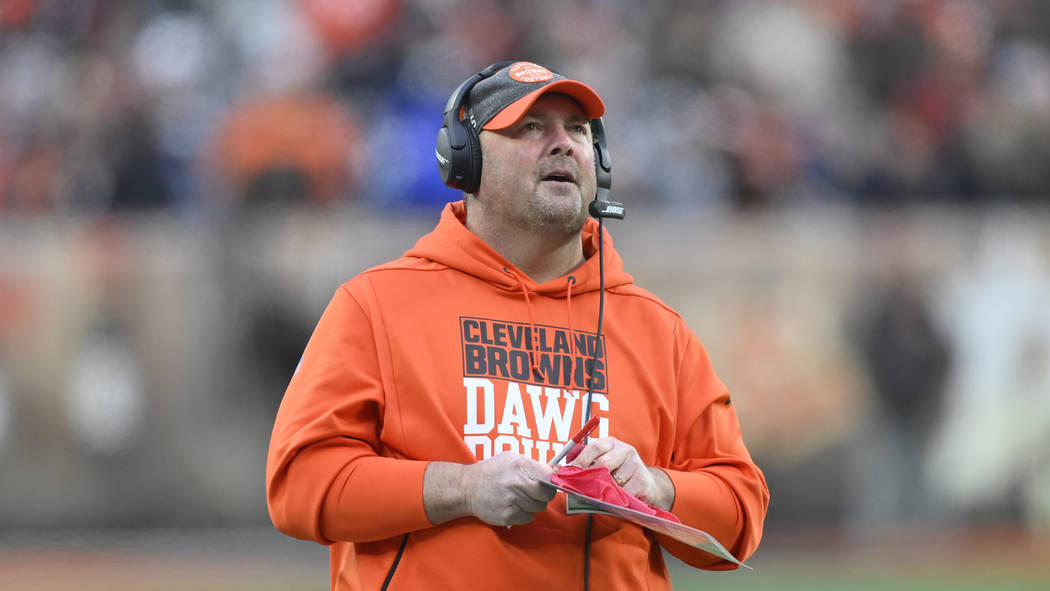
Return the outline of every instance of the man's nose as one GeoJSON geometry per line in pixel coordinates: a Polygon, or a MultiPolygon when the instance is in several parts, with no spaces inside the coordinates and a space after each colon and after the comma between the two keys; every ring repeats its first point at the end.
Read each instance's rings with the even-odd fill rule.
{"type": "Polygon", "coordinates": [[[572,143],[567,131],[563,128],[559,126],[552,127],[552,136],[549,155],[558,155],[562,154],[571,156],[575,152],[572,143]]]}

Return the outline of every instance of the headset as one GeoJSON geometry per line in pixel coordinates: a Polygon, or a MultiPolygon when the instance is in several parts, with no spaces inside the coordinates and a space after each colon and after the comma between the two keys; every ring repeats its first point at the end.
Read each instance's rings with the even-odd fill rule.
{"type": "MultiPolygon", "coordinates": [[[[493,64],[469,78],[457,87],[450,96],[445,107],[442,126],[438,133],[435,153],[442,180],[447,186],[468,193],[476,193],[480,185],[482,165],[482,153],[477,131],[461,116],[470,92],[476,84],[515,62],[503,61],[493,64]]],[[[625,210],[623,204],[608,200],[612,182],[612,165],[606,139],[604,124],[601,118],[590,119],[593,142],[597,187],[596,196],[587,209],[591,216],[599,219],[606,218],[625,219],[625,210]]]]}

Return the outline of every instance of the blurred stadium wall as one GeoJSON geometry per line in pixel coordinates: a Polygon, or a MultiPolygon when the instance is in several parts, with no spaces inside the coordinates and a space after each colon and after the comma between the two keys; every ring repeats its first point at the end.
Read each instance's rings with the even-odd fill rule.
{"type": "MultiPolygon", "coordinates": [[[[611,233],[637,280],[680,311],[706,344],[723,379],[734,393],[749,446],[768,474],[774,494],[770,522],[867,528],[899,525],[957,526],[972,522],[1015,525],[1045,531],[1050,524],[1050,299],[1048,217],[1010,208],[978,214],[937,208],[875,213],[839,208],[801,208],[741,217],[671,215],[639,207],[611,233]]],[[[106,220],[4,220],[0,225],[2,308],[0,319],[0,458],[5,476],[0,493],[0,520],[17,527],[231,525],[265,523],[262,482],[269,431],[283,390],[312,328],[336,286],[360,270],[398,255],[435,222],[431,217],[378,216],[353,208],[316,211],[294,208],[259,212],[213,233],[188,228],[162,215],[106,220]]]]}

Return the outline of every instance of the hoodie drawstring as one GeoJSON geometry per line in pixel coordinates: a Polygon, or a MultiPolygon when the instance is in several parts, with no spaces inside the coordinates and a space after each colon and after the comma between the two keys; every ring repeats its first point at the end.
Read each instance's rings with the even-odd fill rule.
{"type": "Polygon", "coordinates": [[[574,355],[577,353],[576,346],[575,332],[573,327],[571,302],[572,288],[576,282],[576,278],[571,275],[567,277],[566,294],[566,301],[568,321],[568,325],[570,344],[570,352],[574,355]]]}
{"type": "Polygon", "coordinates": [[[527,287],[523,278],[504,267],[504,271],[516,279],[520,286],[526,302],[528,312],[529,326],[529,332],[531,340],[531,344],[529,352],[530,366],[533,373],[537,375],[541,375],[539,364],[534,353],[538,348],[539,336],[534,325],[532,306],[527,287]]]}

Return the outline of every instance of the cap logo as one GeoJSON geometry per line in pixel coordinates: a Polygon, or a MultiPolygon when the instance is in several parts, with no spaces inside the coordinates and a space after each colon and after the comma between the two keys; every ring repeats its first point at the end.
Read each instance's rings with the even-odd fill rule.
{"type": "Polygon", "coordinates": [[[544,82],[552,79],[554,76],[552,72],[546,68],[537,64],[529,62],[518,62],[509,67],[508,74],[510,78],[519,82],[528,83],[544,82]]]}

